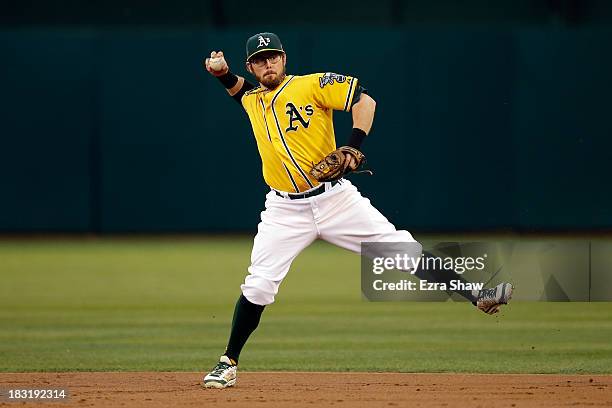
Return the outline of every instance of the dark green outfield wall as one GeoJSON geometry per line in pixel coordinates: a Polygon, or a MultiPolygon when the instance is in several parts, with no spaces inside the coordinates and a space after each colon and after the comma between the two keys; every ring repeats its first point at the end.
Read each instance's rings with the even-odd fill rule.
{"type": "MultiPolygon", "coordinates": [[[[360,31],[292,31],[285,27],[278,31],[288,52],[288,71],[298,74],[324,70],[357,75],[378,102],[374,129],[364,148],[376,176],[356,176],[352,179],[395,224],[412,230],[471,230],[500,228],[536,230],[612,228],[612,194],[609,181],[612,144],[612,29],[438,29],[431,28],[360,31]]],[[[223,48],[234,70],[242,73],[243,44],[249,30],[201,31],[138,29],[17,29],[0,32],[0,113],[0,231],[214,231],[255,230],[266,189],[261,179],[260,164],[246,115],[201,68],[201,58],[212,49],[223,48]]],[[[336,114],[338,143],[345,141],[350,128],[350,114],[336,114]]]]}

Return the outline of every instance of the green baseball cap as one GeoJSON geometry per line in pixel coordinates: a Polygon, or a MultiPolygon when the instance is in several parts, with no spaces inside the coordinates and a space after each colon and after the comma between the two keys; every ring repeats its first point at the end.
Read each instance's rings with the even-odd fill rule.
{"type": "Polygon", "coordinates": [[[246,47],[247,61],[251,59],[255,55],[261,52],[268,51],[275,51],[284,52],[282,44],[279,38],[276,34],[268,32],[262,32],[254,35],[247,40],[246,47]]]}

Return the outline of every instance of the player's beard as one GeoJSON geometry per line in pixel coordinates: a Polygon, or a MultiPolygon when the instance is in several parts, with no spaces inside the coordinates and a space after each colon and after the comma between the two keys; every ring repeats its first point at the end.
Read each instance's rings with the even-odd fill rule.
{"type": "Polygon", "coordinates": [[[286,76],[286,70],[284,66],[279,74],[272,77],[266,76],[265,74],[261,76],[263,77],[257,78],[260,83],[268,89],[272,90],[279,86],[282,83],[286,76]]]}

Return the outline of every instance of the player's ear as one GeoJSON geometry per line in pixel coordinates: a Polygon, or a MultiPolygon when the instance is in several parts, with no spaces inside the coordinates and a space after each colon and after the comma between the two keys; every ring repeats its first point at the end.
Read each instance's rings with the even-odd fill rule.
{"type": "Polygon", "coordinates": [[[245,64],[246,69],[249,73],[253,74],[252,67],[251,69],[251,64],[247,61],[245,64]]]}

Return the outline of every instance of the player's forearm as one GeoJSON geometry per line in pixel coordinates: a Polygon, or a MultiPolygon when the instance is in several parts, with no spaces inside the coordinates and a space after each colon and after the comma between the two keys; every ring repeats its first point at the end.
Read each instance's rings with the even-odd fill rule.
{"type": "Polygon", "coordinates": [[[363,130],[366,134],[369,133],[372,127],[375,111],[376,103],[373,98],[368,95],[364,93],[361,96],[359,101],[353,105],[351,109],[352,113],[353,123],[353,128],[357,128],[363,130]]]}
{"type": "Polygon", "coordinates": [[[245,83],[245,79],[244,78],[240,76],[236,76],[238,80],[234,86],[230,88],[225,89],[231,97],[232,96],[236,95],[239,91],[241,91],[245,83]]]}
{"type": "Polygon", "coordinates": [[[247,81],[242,77],[234,74],[228,71],[224,74],[217,77],[226,89],[229,95],[233,98],[239,103],[241,103],[241,99],[244,93],[254,88],[254,85],[247,81]]]}

